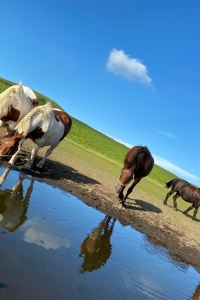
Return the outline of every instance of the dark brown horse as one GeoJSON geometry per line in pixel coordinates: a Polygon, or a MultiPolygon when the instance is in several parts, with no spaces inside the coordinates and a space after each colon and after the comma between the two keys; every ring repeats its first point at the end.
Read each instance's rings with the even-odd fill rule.
{"type": "Polygon", "coordinates": [[[136,147],[131,148],[126,155],[124,161],[124,166],[122,169],[121,174],[119,178],[117,188],[116,186],[116,191],[118,195],[119,199],[121,199],[123,204],[128,196],[132,191],[135,186],[139,183],[142,178],[148,175],[151,171],[154,165],[154,160],[150,152],[147,147],[138,146],[134,146],[136,147]],[[134,180],[132,184],[129,188],[127,192],[125,197],[124,198],[123,192],[126,186],[130,183],[133,178],[134,180]]]}
{"type": "Polygon", "coordinates": [[[179,196],[180,197],[187,202],[188,202],[193,204],[182,213],[187,214],[190,210],[194,208],[193,220],[194,219],[196,219],[196,215],[197,215],[200,204],[200,188],[196,187],[184,180],[180,179],[174,179],[166,183],[167,188],[171,187],[171,189],[167,194],[165,199],[163,203],[167,206],[167,201],[170,196],[175,193],[173,197],[174,209],[177,210],[177,204],[176,200],[179,196]]]}

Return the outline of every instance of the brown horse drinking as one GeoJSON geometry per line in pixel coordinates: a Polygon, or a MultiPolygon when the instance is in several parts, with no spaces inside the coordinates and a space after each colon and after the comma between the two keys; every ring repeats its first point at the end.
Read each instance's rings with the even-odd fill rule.
{"type": "Polygon", "coordinates": [[[119,199],[121,199],[123,204],[128,196],[132,191],[138,182],[139,183],[142,178],[148,175],[151,171],[154,165],[154,160],[150,152],[147,147],[138,146],[134,146],[136,147],[131,148],[126,155],[124,161],[124,166],[122,169],[116,189],[119,199]],[[133,178],[134,180],[132,184],[129,188],[127,192],[125,197],[124,198],[123,192],[125,188],[130,182],[133,178]]]}
{"type": "Polygon", "coordinates": [[[200,188],[196,187],[184,180],[180,179],[174,179],[170,181],[165,184],[167,188],[171,187],[171,191],[168,192],[165,199],[163,203],[167,206],[167,201],[170,196],[175,193],[173,197],[174,209],[177,210],[177,204],[176,200],[179,196],[180,197],[187,202],[189,202],[193,204],[182,213],[187,214],[190,210],[194,208],[193,220],[197,218],[196,217],[200,204],[200,188]]]}

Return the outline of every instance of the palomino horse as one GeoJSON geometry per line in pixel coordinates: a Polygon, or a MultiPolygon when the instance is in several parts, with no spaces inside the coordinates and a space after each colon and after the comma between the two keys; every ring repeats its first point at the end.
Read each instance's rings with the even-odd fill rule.
{"type": "Polygon", "coordinates": [[[20,152],[22,145],[26,139],[30,138],[36,145],[32,150],[30,159],[27,163],[25,167],[30,169],[34,161],[35,156],[41,147],[46,146],[50,146],[50,147],[45,154],[42,160],[38,163],[37,167],[42,168],[47,158],[57,146],[63,138],[67,135],[71,128],[72,121],[69,115],[63,111],[58,109],[52,109],[51,104],[47,102],[47,104],[35,108],[26,115],[19,123],[15,128],[14,134],[10,137],[6,137],[1,140],[0,149],[0,157],[8,156],[14,154],[9,161],[10,166],[14,164],[18,154],[20,152]]]}
{"type": "Polygon", "coordinates": [[[135,186],[139,183],[142,178],[148,175],[151,171],[154,165],[154,160],[150,152],[147,147],[138,146],[134,146],[136,147],[131,148],[126,155],[124,161],[124,166],[122,169],[121,174],[119,178],[117,188],[116,186],[116,191],[118,195],[119,199],[121,199],[123,204],[135,186]],[[127,192],[125,197],[124,198],[123,192],[125,188],[130,182],[133,178],[134,179],[133,183],[129,188],[127,192]]]}
{"type": "Polygon", "coordinates": [[[106,216],[103,220],[97,227],[93,229],[91,233],[86,237],[81,246],[80,252],[80,256],[84,258],[84,261],[81,267],[81,272],[92,271],[97,269],[104,265],[108,259],[110,257],[112,248],[111,243],[110,241],[114,226],[115,222],[115,220],[110,217],[106,216]]]}
{"type": "Polygon", "coordinates": [[[27,87],[20,84],[19,85],[15,85],[10,87],[0,94],[0,127],[4,126],[7,128],[7,132],[10,133],[21,119],[38,104],[37,97],[33,91],[28,87],[27,87]]]}
{"type": "Polygon", "coordinates": [[[174,209],[177,210],[177,204],[176,200],[179,196],[180,197],[187,202],[189,202],[193,204],[182,213],[187,214],[190,210],[194,208],[193,220],[194,219],[196,219],[196,215],[197,215],[200,204],[200,188],[196,187],[184,180],[180,179],[174,179],[166,183],[167,188],[171,187],[171,189],[167,194],[165,199],[163,203],[167,206],[167,201],[170,196],[175,193],[173,197],[174,209]]]}

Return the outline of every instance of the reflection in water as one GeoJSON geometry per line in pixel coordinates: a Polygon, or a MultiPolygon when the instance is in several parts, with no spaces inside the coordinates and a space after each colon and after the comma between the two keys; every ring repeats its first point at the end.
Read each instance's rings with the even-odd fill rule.
{"type": "Polygon", "coordinates": [[[199,300],[200,298],[200,283],[196,288],[194,293],[191,299],[192,300],[199,300]]]}
{"type": "Polygon", "coordinates": [[[56,250],[62,247],[69,248],[71,247],[71,242],[69,239],[60,237],[55,233],[52,231],[52,227],[47,223],[41,219],[35,218],[36,219],[28,220],[26,223],[24,227],[25,229],[24,233],[23,240],[28,243],[32,243],[36,245],[45,248],[46,250],[53,249],[51,250],[56,250]]]}
{"type": "Polygon", "coordinates": [[[168,254],[160,248],[152,249],[145,245],[149,243],[141,233],[128,226],[124,226],[110,218],[103,215],[99,212],[79,201],[75,197],[56,188],[36,180],[31,183],[30,179],[23,179],[23,174],[19,175],[17,171],[11,170],[3,188],[5,192],[0,192],[3,198],[0,199],[1,221],[5,221],[5,212],[9,210],[6,224],[10,223],[9,229],[14,231],[21,222],[24,224],[15,231],[5,235],[0,233],[0,300],[7,299],[33,300],[37,299],[60,300],[69,300],[92,299],[98,300],[111,299],[119,300],[134,299],[157,299],[161,300],[184,299],[197,300],[199,296],[199,274],[191,266],[185,269],[179,268],[177,263],[170,259],[166,258],[168,254]],[[81,266],[84,277],[77,273],[81,266]],[[91,224],[96,224],[94,229],[91,228],[91,224]]]}
{"type": "Polygon", "coordinates": [[[110,241],[111,236],[112,234],[115,221],[110,217],[106,216],[100,224],[92,230],[92,232],[86,237],[81,246],[80,252],[80,256],[84,259],[83,263],[81,267],[81,272],[92,271],[99,268],[106,263],[111,254],[112,247],[110,241]]]}
{"type": "MultiPolygon", "coordinates": [[[[20,173],[18,182],[14,185],[12,189],[0,190],[0,225],[8,231],[10,232],[14,232],[19,226],[23,224],[26,219],[26,216],[30,198],[33,188],[34,179],[31,180],[30,185],[27,190],[25,196],[23,194],[23,187],[22,183],[25,177],[23,173],[20,173]]],[[[0,182],[3,183],[6,178],[9,172],[9,168],[6,168],[1,178],[3,178],[4,179],[0,182]]]]}

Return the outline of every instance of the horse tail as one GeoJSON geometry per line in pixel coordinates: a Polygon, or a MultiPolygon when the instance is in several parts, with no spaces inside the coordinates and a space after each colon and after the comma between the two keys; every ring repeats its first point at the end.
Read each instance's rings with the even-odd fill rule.
{"type": "Polygon", "coordinates": [[[151,154],[147,147],[142,147],[139,152],[135,159],[136,166],[135,167],[135,171],[141,169],[143,166],[145,161],[148,156],[151,156],[151,154]]]}
{"type": "Polygon", "coordinates": [[[168,188],[172,185],[175,179],[172,179],[172,180],[166,183],[165,187],[168,188]]]}

